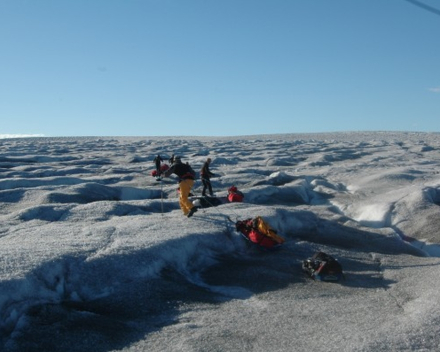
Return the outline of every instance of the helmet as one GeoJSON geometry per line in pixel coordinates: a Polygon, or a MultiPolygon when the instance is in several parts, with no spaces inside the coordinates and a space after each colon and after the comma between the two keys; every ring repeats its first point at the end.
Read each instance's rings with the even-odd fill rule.
{"type": "Polygon", "coordinates": [[[181,162],[181,157],[180,156],[176,156],[174,159],[175,162],[181,162]]]}

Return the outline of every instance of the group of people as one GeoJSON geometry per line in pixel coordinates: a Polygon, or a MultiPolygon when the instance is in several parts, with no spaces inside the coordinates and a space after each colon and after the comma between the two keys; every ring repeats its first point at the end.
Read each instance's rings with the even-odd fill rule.
{"type": "MultiPolygon", "coordinates": [[[[188,162],[186,163],[182,163],[181,158],[173,154],[169,160],[171,167],[162,173],[161,164],[163,162],[163,158],[159,155],[156,156],[153,161],[156,167],[156,174],[159,176],[164,175],[162,176],[168,177],[172,174],[178,175],[179,181],[179,189],[180,193],[179,198],[179,204],[185,216],[190,217],[198,210],[197,206],[194,206],[188,198],[195,181],[196,174],[188,162]]],[[[200,174],[203,186],[202,196],[206,196],[206,191],[208,190],[210,196],[213,196],[213,192],[210,178],[214,176],[209,167],[212,161],[212,158],[207,158],[202,167],[200,174]]]]}

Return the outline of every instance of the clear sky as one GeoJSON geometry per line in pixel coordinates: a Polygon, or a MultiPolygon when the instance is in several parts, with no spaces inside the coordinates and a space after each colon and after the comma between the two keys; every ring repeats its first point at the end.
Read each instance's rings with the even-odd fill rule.
{"type": "Polygon", "coordinates": [[[258,0],[0,0],[0,134],[41,134],[47,136],[226,136],[255,134],[379,130],[440,132],[440,10],[440,0],[430,0],[258,0]]]}

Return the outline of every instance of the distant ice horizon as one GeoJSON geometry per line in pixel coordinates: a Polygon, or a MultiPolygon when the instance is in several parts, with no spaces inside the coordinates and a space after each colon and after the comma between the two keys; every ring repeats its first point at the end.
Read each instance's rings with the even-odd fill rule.
{"type": "Polygon", "coordinates": [[[321,136],[330,135],[343,135],[347,134],[364,135],[376,134],[383,135],[390,134],[388,135],[401,134],[407,135],[428,134],[440,134],[440,131],[410,131],[388,130],[349,130],[345,131],[332,131],[310,132],[297,132],[275,133],[240,134],[222,135],[141,135],[79,135],[77,136],[62,135],[28,134],[25,133],[21,134],[0,134],[0,139],[32,138],[204,138],[241,138],[264,137],[268,137],[297,136],[309,136],[316,135],[321,136]]]}

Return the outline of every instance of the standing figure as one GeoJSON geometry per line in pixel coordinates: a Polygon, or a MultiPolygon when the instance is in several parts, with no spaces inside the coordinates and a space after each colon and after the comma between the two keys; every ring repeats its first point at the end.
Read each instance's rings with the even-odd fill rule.
{"type": "Polygon", "coordinates": [[[173,165],[175,161],[175,156],[173,153],[169,160],[170,165],[173,165]]]}
{"type": "Polygon", "coordinates": [[[195,172],[188,163],[182,163],[180,157],[176,156],[174,160],[174,164],[164,174],[165,177],[169,177],[173,173],[179,177],[179,187],[180,191],[179,200],[179,204],[185,216],[190,217],[197,211],[197,207],[192,204],[188,198],[192,188],[194,184],[195,176],[195,172]]]}
{"type": "Polygon", "coordinates": [[[161,163],[163,160],[159,154],[154,158],[153,162],[155,163],[156,169],[156,175],[158,178],[161,174],[161,163]]]}
{"type": "Polygon", "coordinates": [[[213,196],[213,192],[211,183],[210,178],[214,176],[216,176],[210,171],[209,166],[211,162],[211,158],[207,158],[200,172],[203,185],[203,187],[202,196],[206,196],[206,190],[208,189],[211,197],[213,196]]]}

